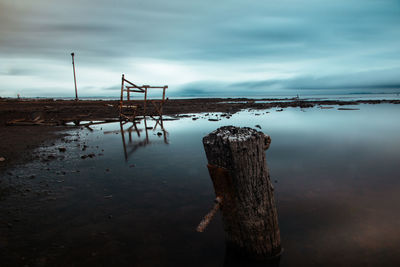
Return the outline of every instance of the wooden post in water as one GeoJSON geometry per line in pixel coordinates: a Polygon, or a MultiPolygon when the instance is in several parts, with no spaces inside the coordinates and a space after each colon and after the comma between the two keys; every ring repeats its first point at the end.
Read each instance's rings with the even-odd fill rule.
{"type": "Polygon", "coordinates": [[[78,101],[78,95],[77,91],[76,76],[75,70],[74,57],[74,53],[71,53],[72,59],[73,70],[74,78],[75,92],[76,96],[75,100],[78,101]]]}
{"type": "Polygon", "coordinates": [[[208,168],[214,186],[216,197],[220,199],[224,229],[228,248],[251,259],[264,260],[277,258],[282,253],[277,213],[273,192],[273,187],[269,176],[269,172],[266,162],[265,150],[270,146],[270,137],[259,131],[249,128],[240,128],[232,126],[224,126],[207,135],[202,139],[208,162],[208,168]]]}
{"type": "Polygon", "coordinates": [[[122,74],[121,83],[121,90],[120,99],[119,108],[120,118],[122,118],[123,103],[123,99],[124,95],[123,97],[124,87],[124,80],[125,82],[124,74],[122,74]]]}

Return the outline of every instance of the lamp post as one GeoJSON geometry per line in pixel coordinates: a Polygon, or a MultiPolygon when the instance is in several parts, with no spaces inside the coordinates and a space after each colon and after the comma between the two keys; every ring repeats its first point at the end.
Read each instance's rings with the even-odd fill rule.
{"type": "Polygon", "coordinates": [[[72,59],[73,70],[74,76],[75,92],[76,97],[75,100],[76,101],[78,101],[78,95],[77,91],[76,76],[75,70],[74,57],[74,53],[71,53],[72,59]]]}

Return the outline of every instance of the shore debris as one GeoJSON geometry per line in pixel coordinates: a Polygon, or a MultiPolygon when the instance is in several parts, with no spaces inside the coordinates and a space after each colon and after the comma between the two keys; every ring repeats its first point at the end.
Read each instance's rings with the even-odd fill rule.
{"type": "Polygon", "coordinates": [[[336,110],[361,110],[358,108],[339,108],[336,110]]]}
{"type": "Polygon", "coordinates": [[[40,119],[40,117],[37,117],[33,120],[29,120],[24,118],[16,119],[9,121],[6,122],[6,125],[9,126],[54,126],[59,124],[56,122],[47,122],[43,119],[40,119]]]}

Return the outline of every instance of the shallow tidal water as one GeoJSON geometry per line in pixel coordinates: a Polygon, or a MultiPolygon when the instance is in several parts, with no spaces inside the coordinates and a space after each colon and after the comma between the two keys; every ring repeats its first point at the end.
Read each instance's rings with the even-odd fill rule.
{"type": "Polygon", "coordinates": [[[225,258],[224,234],[220,215],[216,216],[204,233],[196,233],[196,226],[213,205],[214,192],[208,172],[201,138],[221,126],[230,125],[255,128],[256,124],[273,139],[267,152],[267,161],[274,186],[283,248],[280,266],[400,266],[400,122],[400,106],[388,104],[352,106],[355,110],[287,108],[280,112],[274,109],[242,111],[228,119],[220,114],[195,114],[191,117],[163,121],[164,131],[152,120],[141,121],[136,130],[131,123],[123,125],[122,135],[120,122],[93,126],[91,131],[85,128],[71,129],[67,139],[37,153],[42,159],[11,171],[5,178],[19,180],[24,185],[30,187],[28,191],[1,201],[0,266],[224,266],[225,258]],[[59,147],[66,147],[66,152],[57,151],[59,147]],[[52,160],[42,160],[50,155],[52,160]]]}

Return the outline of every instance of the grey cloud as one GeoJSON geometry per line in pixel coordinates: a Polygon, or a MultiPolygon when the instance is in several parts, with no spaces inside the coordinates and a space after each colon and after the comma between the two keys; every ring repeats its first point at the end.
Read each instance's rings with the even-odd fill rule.
{"type": "MultiPolygon", "coordinates": [[[[92,67],[122,71],[129,66],[133,58],[146,58],[203,64],[208,64],[211,72],[215,63],[256,65],[266,63],[284,65],[289,69],[296,64],[304,64],[304,70],[297,74],[302,78],[274,81],[265,81],[265,84],[245,83],[250,88],[290,88],[294,87],[325,88],[349,87],[394,86],[398,83],[390,77],[375,69],[400,68],[400,2],[396,0],[380,1],[371,0],[303,1],[299,0],[259,1],[232,0],[228,2],[170,0],[143,1],[139,0],[131,1],[125,0],[116,2],[103,0],[97,1],[49,1],[40,0],[30,3],[21,4],[13,0],[3,0],[0,4],[0,58],[11,60],[16,57],[23,58],[43,58],[64,63],[70,60],[69,53],[75,51],[78,62],[92,67]],[[324,74],[310,72],[307,64],[317,64],[324,74]],[[351,78],[368,71],[362,83],[351,78]],[[348,77],[337,70],[342,67],[350,72],[348,77]]],[[[186,93],[202,93],[208,81],[189,84],[194,87],[186,93]]],[[[226,92],[237,89],[220,84],[218,90],[226,92]]]]}

